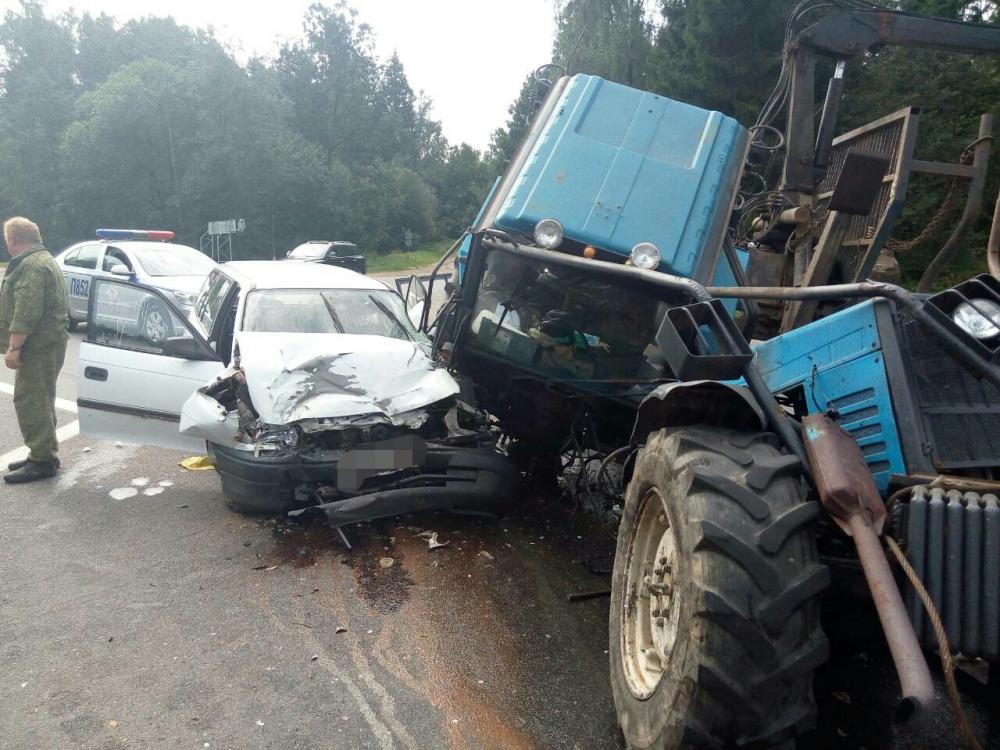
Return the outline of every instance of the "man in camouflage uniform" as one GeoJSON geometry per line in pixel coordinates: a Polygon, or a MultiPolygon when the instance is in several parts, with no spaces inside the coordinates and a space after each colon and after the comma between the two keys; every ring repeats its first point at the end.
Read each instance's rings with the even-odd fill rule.
{"type": "Polygon", "coordinates": [[[6,351],[5,366],[16,371],[13,401],[21,433],[30,452],[26,460],[13,462],[3,480],[9,483],[23,483],[54,476],[58,468],[55,405],[57,376],[63,364],[68,340],[68,297],[61,269],[43,246],[37,224],[16,216],[3,224],[4,241],[11,256],[0,290],[0,344],[6,351]]]}

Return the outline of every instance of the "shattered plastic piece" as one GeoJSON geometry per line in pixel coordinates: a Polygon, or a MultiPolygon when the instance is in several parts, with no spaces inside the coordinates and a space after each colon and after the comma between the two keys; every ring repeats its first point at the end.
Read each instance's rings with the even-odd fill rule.
{"type": "Polygon", "coordinates": [[[270,571],[274,570],[279,566],[275,565],[259,565],[261,566],[256,566],[251,569],[255,570],[270,571]]]}
{"type": "Polygon", "coordinates": [[[493,555],[488,552],[484,550],[479,551],[479,555],[485,558],[490,561],[492,561],[495,559],[493,555]]]}
{"type": "Polygon", "coordinates": [[[255,722],[257,726],[261,726],[261,727],[265,725],[263,721],[258,720],[255,722]]]}
{"type": "Polygon", "coordinates": [[[112,499],[121,500],[136,496],[139,490],[135,487],[121,487],[119,488],[115,488],[109,491],[109,495],[112,499]]]}
{"type": "Polygon", "coordinates": [[[179,465],[184,468],[191,471],[212,469],[215,467],[207,456],[191,456],[180,461],[179,465]]]}
{"type": "Polygon", "coordinates": [[[338,626],[335,630],[336,635],[337,634],[342,634],[347,632],[348,630],[346,627],[342,626],[338,626]]]}
{"type": "Polygon", "coordinates": [[[379,563],[382,568],[388,568],[392,567],[395,563],[394,559],[390,557],[384,557],[380,559],[379,563]]]}
{"type": "Polygon", "coordinates": [[[438,532],[431,532],[428,542],[429,550],[433,550],[438,548],[447,546],[450,542],[449,541],[439,542],[438,539],[438,532]]]}
{"type": "Polygon", "coordinates": [[[81,452],[86,453],[88,453],[92,451],[92,448],[88,446],[86,447],[84,447],[81,452]]]}
{"type": "Polygon", "coordinates": [[[315,654],[310,657],[311,662],[312,661],[316,661],[319,659],[319,655],[315,655],[315,654]]]}

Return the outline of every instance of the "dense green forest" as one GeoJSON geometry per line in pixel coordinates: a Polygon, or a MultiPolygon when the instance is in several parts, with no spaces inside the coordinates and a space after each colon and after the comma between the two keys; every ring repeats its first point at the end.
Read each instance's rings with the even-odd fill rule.
{"type": "MultiPolygon", "coordinates": [[[[447,142],[426,101],[413,91],[399,59],[380,60],[374,53],[374,30],[360,23],[348,2],[312,6],[304,18],[301,39],[282,45],[272,58],[240,62],[210,31],[187,28],[166,17],[119,22],[105,15],[49,14],[39,0],[22,0],[21,8],[5,15],[0,29],[0,215],[23,213],[40,221],[52,248],[90,235],[97,225],[175,228],[182,240],[195,245],[209,219],[246,217],[248,230],[236,242],[240,257],[278,255],[298,241],[321,237],[353,239],[372,252],[397,249],[408,227],[420,243],[456,236],[469,223],[491,182],[515,149],[540,92],[530,76],[484,152],[447,142]]],[[[555,32],[552,59],[572,72],[588,72],[732,114],[750,126],[779,74],[787,17],[799,0],[538,0],[552,3],[555,32]]],[[[923,108],[917,156],[952,161],[975,136],[980,112],[1000,113],[1000,60],[888,47],[850,64],[841,130],[853,127],[912,103],[923,108]]],[[[907,211],[895,234],[901,240],[917,234],[941,203],[949,186],[945,179],[916,177],[910,188],[907,211]]],[[[881,0],[881,5],[951,18],[997,23],[997,0],[881,0]]],[[[990,212],[986,210],[953,272],[960,276],[981,269],[990,212]]],[[[947,235],[948,226],[900,260],[910,281],[947,235]]],[[[1000,154],[995,153],[985,204],[990,209],[1000,183],[1000,154]]]]}

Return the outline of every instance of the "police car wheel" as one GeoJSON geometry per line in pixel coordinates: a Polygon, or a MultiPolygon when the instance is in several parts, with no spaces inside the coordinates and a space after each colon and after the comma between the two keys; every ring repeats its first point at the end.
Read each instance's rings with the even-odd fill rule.
{"type": "Polygon", "coordinates": [[[154,301],[149,304],[141,318],[140,331],[142,337],[154,345],[160,345],[173,335],[173,331],[169,312],[163,304],[154,301]]]}
{"type": "Polygon", "coordinates": [[[73,332],[77,330],[79,326],[80,322],[69,317],[69,321],[66,329],[70,332],[73,332]]]}

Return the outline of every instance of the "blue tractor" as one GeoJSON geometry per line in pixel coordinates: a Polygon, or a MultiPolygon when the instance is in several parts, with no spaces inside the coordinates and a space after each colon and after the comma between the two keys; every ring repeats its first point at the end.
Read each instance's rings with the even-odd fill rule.
{"type": "MultiPolygon", "coordinates": [[[[988,273],[934,294],[912,294],[885,280],[893,271],[889,231],[902,206],[908,176],[921,170],[962,180],[980,198],[990,145],[990,118],[959,164],[938,164],[912,158],[919,112],[911,108],[834,137],[845,62],[880,44],[903,44],[970,51],[1000,51],[1000,28],[952,23],[843,2],[808,25],[790,21],[782,79],[754,127],[747,129],[728,116],[586,75],[553,77],[523,141],[469,234],[453,294],[433,322],[436,350],[497,422],[507,438],[508,453],[534,469],[575,467],[580,481],[619,496],[621,512],[610,606],[610,676],[620,725],[630,748],[787,747],[816,720],[811,676],[829,655],[820,623],[821,600],[832,580],[862,571],[895,661],[901,688],[899,720],[924,716],[935,697],[923,649],[936,647],[930,617],[940,615],[953,653],[989,664],[1000,657],[1000,283],[988,273]],[[833,57],[834,69],[818,124],[813,122],[816,57],[833,57]],[[904,581],[885,551],[884,540],[905,558],[919,587],[904,581]],[[918,588],[926,589],[933,608],[922,605],[918,588]]],[[[942,250],[953,254],[960,232],[942,250]]]]}

